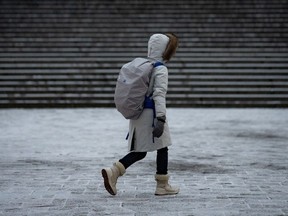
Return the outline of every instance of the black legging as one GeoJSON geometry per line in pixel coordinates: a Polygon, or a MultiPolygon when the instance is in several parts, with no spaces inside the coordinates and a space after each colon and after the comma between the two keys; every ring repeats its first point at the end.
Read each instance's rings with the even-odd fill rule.
{"type": "MultiPolygon", "coordinates": [[[[155,173],[159,174],[166,175],[168,171],[168,148],[166,147],[158,150],[157,151],[157,157],[156,161],[157,167],[157,172],[155,173]]],[[[133,164],[138,161],[141,160],[146,157],[147,153],[148,152],[131,152],[129,153],[121,159],[118,161],[120,162],[124,165],[125,169],[126,169],[133,164]]]]}

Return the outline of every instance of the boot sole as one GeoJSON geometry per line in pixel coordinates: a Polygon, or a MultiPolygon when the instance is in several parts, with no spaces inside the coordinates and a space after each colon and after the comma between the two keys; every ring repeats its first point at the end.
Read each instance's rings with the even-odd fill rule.
{"type": "Polygon", "coordinates": [[[167,196],[176,195],[180,192],[176,193],[170,193],[156,194],[156,193],[153,195],[158,196],[167,196]]]}
{"type": "Polygon", "coordinates": [[[155,195],[158,196],[164,196],[169,195],[167,196],[172,195],[177,195],[180,191],[180,190],[173,192],[169,192],[162,190],[164,191],[156,192],[155,191],[155,195]]]}
{"type": "Polygon", "coordinates": [[[156,193],[153,195],[158,196],[167,196],[176,195],[180,192],[176,193],[170,193],[160,194],[156,194],[156,193]]]}
{"type": "Polygon", "coordinates": [[[105,169],[102,169],[102,176],[104,180],[104,185],[106,190],[112,195],[116,195],[113,191],[109,183],[108,175],[105,169]]]}

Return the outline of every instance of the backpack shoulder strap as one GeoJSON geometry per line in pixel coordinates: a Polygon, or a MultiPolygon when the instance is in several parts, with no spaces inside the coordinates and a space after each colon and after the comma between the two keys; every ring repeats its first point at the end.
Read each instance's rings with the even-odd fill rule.
{"type": "Polygon", "coordinates": [[[157,68],[156,67],[164,65],[165,67],[165,64],[160,61],[157,61],[151,58],[147,57],[145,58],[150,61],[152,63],[153,67],[153,68],[157,68]]]}
{"type": "Polygon", "coordinates": [[[158,61],[157,60],[154,64],[153,62],[153,67],[155,68],[159,66],[164,65],[162,62],[158,61]]]}

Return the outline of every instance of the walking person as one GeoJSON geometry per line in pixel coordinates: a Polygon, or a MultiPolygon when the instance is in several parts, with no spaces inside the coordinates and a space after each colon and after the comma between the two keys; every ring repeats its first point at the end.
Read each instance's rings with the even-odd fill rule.
{"type": "Polygon", "coordinates": [[[153,34],[148,41],[148,58],[156,62],[161,62],[158,66],[153,68],[152,75],[150,81],[147,95],[150,95],[154,102],[154,107],[144,108],[140,116],[135,120],[130,119],[129,128],[129,134],[128,141],[129,153],[120,160],[115,162],[112,167],[102,169],[102,174],[104,181],[104,185],[106,189],[111,195],[117,195],[117,190],[116,186],[118,177],[124,175],[128,167],[129,167],[136,162],[143,159],[148,154],[146,152],[157,151],[156,166],[157,166],[155,175],[156,185],[155,195],[170,195],[179,193],[179,188],[171,186],[168,181],[169,180],[168,169],[168,146],[172,145],[168,124],[166,118],[166,95],[168,83],[168,69],[164,64],[170,60],[175,53],[178,46],[178,39],[174,34],[171,33],[167,34],[153,34]]]}

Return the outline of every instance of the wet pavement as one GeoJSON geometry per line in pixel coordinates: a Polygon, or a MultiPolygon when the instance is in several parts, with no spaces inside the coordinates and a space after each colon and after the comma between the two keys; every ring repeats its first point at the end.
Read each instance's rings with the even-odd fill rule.
{"type": "Polygon", "coordinates": [[[171,176],[171,184],[179,186],[181,191],[178,195],[159,197],[154,195],[155,187],[154,175],[155,171],[155,152],[149,153],[146,158],[130,167],[124,176],[118,179],[118,194],[114,196],[109,195],[104,188],[100,171],[104,167],[109,166],[127,153],[127,144],[125,138],[129,124],[115,109],[1,109],[0,117],[0,215],[10,216],[25,215],[32,216],[88,215],[121,215],[125,216],[164,215],[179,216],[206,215],[238,216],[243,215],[288,215],[288,109],[168,109],[168,117],[173,144],[169,149],[169,172],[171,176]]]}

